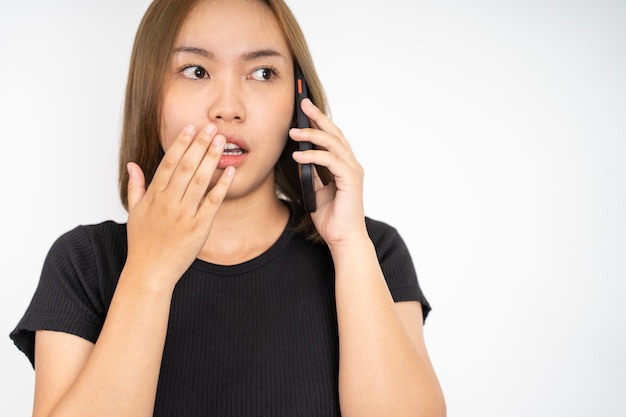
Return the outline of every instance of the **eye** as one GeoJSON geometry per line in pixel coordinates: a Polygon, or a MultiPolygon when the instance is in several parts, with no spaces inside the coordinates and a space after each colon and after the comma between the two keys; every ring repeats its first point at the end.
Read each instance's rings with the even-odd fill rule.
{"type": "Polygon", "coordinates": [[[182,72],[184,76],[190,79],[199,79],[208,78],[208,74],[206,70],[203,68],[199,66],[188,66],[184,68],[183,68],[181,72],[182,72]]]}
{"type": "Polygon", "coordinates": [[[267,81],[277,74],[277,72],[272,68],[261,68],[256,70],[252,73],[250,77],[255,80],[260,81],[267,81]]]}

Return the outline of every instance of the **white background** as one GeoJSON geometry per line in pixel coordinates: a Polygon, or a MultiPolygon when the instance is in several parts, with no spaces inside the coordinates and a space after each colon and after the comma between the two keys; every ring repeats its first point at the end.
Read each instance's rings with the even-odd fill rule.
{"type": "MultiPolygon", "coordinates": [[[[449,416],[626,416],[626,283],[626,2],[615,0],[478,0],[296,1],[289,1],[301,21],[330,100],[334,119],[347,135],[366,170],[366,212],[399,228],[412,252],[422,286],[434,308],[426,324],[427,343],[447,398],[449,416]]],[[[148,0],[72,0],[15,2],[0,0],[0,185],[2,226],[0,344],[3,415],[28,416],[32,400],[33,370],[7,337],[30,302],[45,254],[55,238],[76,225],[126,217],[117,197],[117,151],[125,80],[132,39],[148,0]]]]}

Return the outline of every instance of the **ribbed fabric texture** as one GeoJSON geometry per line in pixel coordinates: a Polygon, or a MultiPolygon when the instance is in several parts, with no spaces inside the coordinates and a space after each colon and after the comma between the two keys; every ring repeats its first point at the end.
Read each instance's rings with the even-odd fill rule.
{"type": "MultiPolygon", "coordinates": [[[[255,259],[236,266],[220,266],[197,260],[180,280],[174,292],[161,370],[154,415],[183,417],[200,416],[339,416],[338,389],[338,341],[334,291],[334,271],[331,258],[325,246],[311,244],[288,229],[267,252],[255,259]]],[[[106,222],[98,225],[79,227],[62,236],[52,247],[45,262],[39,286],[25,315],[11,335],[17,346],[33,361],[34,330],[45,329],[68,332],[96,342],[125,259],[126,249],[125,225],[106,222]]],[[[425,315],[431,309],[419,288],[411,259],[402,240],[394,229],[385,224],[368,219],[368,228],[395,301],[417,300],[423,303],[425,315]]]]}

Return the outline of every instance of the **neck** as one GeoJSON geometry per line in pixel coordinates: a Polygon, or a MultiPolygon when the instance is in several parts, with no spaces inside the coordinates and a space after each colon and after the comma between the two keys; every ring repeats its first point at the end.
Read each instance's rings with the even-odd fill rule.
{"type": "Polygon", "coordinates": [[[289,209],[277,197],[272,198],[237,200],[224,200],[214,220],[209,237],[198,257],[205,261],[222,265],[233,265],[247,261],[260,255],[271,247],[284,231],[289,219],[289,209]]]}

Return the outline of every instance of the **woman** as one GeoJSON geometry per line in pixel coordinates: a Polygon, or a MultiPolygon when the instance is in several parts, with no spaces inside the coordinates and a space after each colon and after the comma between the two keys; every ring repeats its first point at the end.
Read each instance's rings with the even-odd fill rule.
{"type": "Polygon", "coordinates": [[[34,299],[11,337],[32,361],[36,371],[34,416],[172,416],[321,415],[364,416],[445,415],[445,403],[424,343],[421,325],[430,308],[419,288],[410,256],[397,232],[388,225],[365,217],[363,207],[363,172],[341,132],[325,114],[325,98],[302,33],[282,0],[155,0],[138,29],[130,67],[120,161],[120,195],[129,212],[127,225],[110,222],[77,228],[63,235],[50,249],[34,299]],[[316,105],[306,99],[301,106],[314,128],[294,130],[294,63],[301,65],[316,105]],[[296,163],[315,163],[317,212],[304,213],[296,163]],[[311,141],[317,150],[294,151],[297,141],[311,141]]]}

